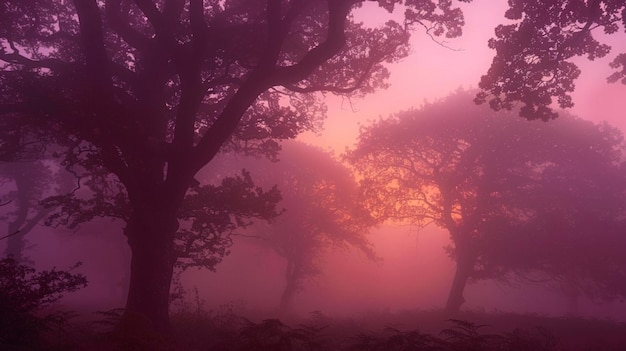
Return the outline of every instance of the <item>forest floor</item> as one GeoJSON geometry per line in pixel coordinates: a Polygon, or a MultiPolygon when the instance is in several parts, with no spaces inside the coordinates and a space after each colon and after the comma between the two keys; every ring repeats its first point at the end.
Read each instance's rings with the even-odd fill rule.
{"type": "Polygon", "coordinates": [[[63,328],[49,331],[46,342],[40,346],[42,350],[151,350],[176,351],[180,350],[235,351],[291,351],[295,350],[380,351],[408,350],[441,351],[607,351],[626,350],[626,324],[609,320],[574,317],[554,317],[526,314],[474,312],[469,311],[461,312],[453,318],[449,318],[441,311],[370,312],[347,318],[332,318],[319,312],[314,312],[304,318],[284,322],[278,319],[249,319],[239,315],[228,308],[216,311],[199,310],[178,312],[172,315],[173,336],[164,337],[145,330],[130,330],[115,327],[120,320],[122,310],[115,310],[100,314],[96,321],[85,321],[80,318],[70,319],[63,328]]]}

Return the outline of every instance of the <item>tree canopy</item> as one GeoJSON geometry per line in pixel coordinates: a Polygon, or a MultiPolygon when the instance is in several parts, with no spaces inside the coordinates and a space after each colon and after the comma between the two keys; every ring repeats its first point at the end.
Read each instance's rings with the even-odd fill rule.
{"type": "Polygon", "coordinates": [[[568,115],[550,123],[513,119],[509,113],[499,113],[472,105],[470,93],[459,92],[439,102],[383,119],[363,129],[356,147],[345,156],[361,174],[362,200],[377,219],[409,222],[422,226],[432,223],[448,230],[453,245],[448,251],[458,266],[447,305],[449,310],[457,310],[463,302],[463,290],[468,279],[510,279],[514,273],[519,277],[527,277],[540,273],[545,277],[574,279],[591,291],[623,296],[626,292],[620,280],[626,273],[626,262],[616,249],[626,240],[623,234],[626,201],[625,174],[621,162],[624,146],[622,134],[616,129],[605,124],[595,124],[568,115]]]}
{"type": "Polygon", "coordinates": [[[276,205],[280,214],[270,222],[257,223],[247,231],[257,238],[256,242],[271,249],[286,261],[285,276],[285,285],[280,303],[281,310],[289,312],[296,293],[302,290],[306,281],[322,273],[322,261],[324,256],[330,249],[345,249],[352,248],[362,252],[370,261],[378,259],[367,237],[369,230],[375,223],[367,211],[358,201],[358,188],[352,172],[328,153],[316,147],[299,142],[282,142],[282,150],[276,163],[266,159],[242,158],[237,159],[224,154],[213,167],[227,173],[235,167],[245,167],[250,173],[257,183],[267,188],[274,186],[280,191],[281,201],[276,205]]]}
{"type": "MultiPolygon", "coordinates": [[[[126,220],[125,234],[132,251],[131,274],[127,310],[145,315],[160,331],[168,328],[168,298],[173,266],[177,262],[176,245],[182,206],[189,189],[197,184],[193,176],[219,152],[229,150],[273,156],[278,152],[277,141],[295,137],[300,131],[317,129],[326,112],[320,92],[357,96],[385,87],[388,71],[385,65],[408,55],[410,26],[417,23],[432,28],[433,35],[459,36],[463,22],[462,12],[449,1],[378,1],[380,11],[391,11],[401,2],[406,10],[400,22],[391,20],[374,29],[358,22],[351,14],[364,3],[356,0],[307,0],[250,2],[238,0],[60,0],[29,2],[9,0],[0,3],[0,113],[2,124],[13,131],[24,126],[31,131],[40,131],[61,149],[57,152],[64,166],[83,178],[80,185],[91,188],[93,196],[57,198],[67,211],[54,218],[70,223],[98,216],[113,216],[126,220]]],[[[1,131],[11,137],[19,134],[1,131]]]]}
{"type": "MultiPolygon", "coordinates": [[[[609,55],[611,48],[608,37],[626,31],[626,4],[621,0],[590,0],[586,1],[572,0],[561,1],[541,0],[528,1],[524,0],[508,0],[509,7],[504,16],[513,23],[499,25],[495,30],[495,37],[489,40],[489,47],[496,52],[489,70],[480,80],[479,87],[483,90],[477,95],[476,102],[489,101],[490,106],[497,110],[504,108],[510,110],[519,102],[523,103],[518,113],[524,118],[549,120],[556,117],[558,113],[552,110],[554,97],[560,108],[568,108],[574,105],[571,95],[575,88],[575,82],[581,72],[574,59],[578,57],[586,57],[589,61],[609,55]]],[[[609,64],[616,71],[606,78],[608,82],[621,82],[626,85],[626,52],[619,52],[609,64]]]]}

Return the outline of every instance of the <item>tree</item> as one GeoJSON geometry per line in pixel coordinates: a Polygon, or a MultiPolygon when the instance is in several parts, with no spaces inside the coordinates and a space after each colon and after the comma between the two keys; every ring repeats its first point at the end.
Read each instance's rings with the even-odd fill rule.
{"type": "Polygon", "coordinates": [[[2,195],[2,203],[12,205],[6,209],[15,208],[13,212],[7,214],[8,223],[7,234],[0,238],[7,240],[6,254],[11,255],[18,261],[22,260],[22,256],[25,245],[24,236],[38,223],[49,213],[37,203],[53,190],[56,184],[62,187],[63,183],[62,172],[54,172],[50,167],[50,163],[46,163],[44,159],[49,157],[49,139],[44,132],[33,130],[27,121],[21,120],[8,120],[2,119],[0,135],[0,183],[5,191],[2,195]],[[14,187],[11,190],[7,183],[13,183],[14,187]]]}
{"type": "Polygon", "coordinates": [[[369,241],[366,236],[370,227],[374,224],[366,210],[357,200],[358,190],[352,173],[329,155],[321,150],[309,146],[289,144],[281,155],[281,161],[268,175],[274,175],[284,200],[279,204],[286,210],[268,229],[267,236],[271,248],[287,261],[285,273],[286,286],[281,296],[280,305],[283,311],[290,311],[296,293],[302,290],[305,281],[322,273],[319,263],[320,257],[331,248],[345,248],[352,247],[365,254],[367,258],[374,261],[378,259],[369,241]]]}
{"type": "MultiPolygon", "coordinates": [[[[407,1],[403,24],[391,20],[379,28],[366,27],[350,14],[365,1],[355,0],[310,1],[172,0],[56,0],[32,3],[19,0],[7,0],[0,3],[0,114],[4,123],[19,119],[53,136],[55,142],[65,148],[61,154],[63,164],[86,177],[84,183],[96,194],[91,198],[56,198],[66,203],[75,223],[97,216],[114,216],[126,220],[125,234],[132,251],[131,276],[126,310],[146,316],[158,330],[168,330],[168,297],[173,267],[177,260],[174,243],[179,227],[179,214],[188,191],[195,183],[193,176],[221,150],[235,150],[275,156],[278,140],[292,138],[301,131],[317,128],[326,111],[317,91],[358,97],[384,87],[388,72],[383,64],[400,59],[408,54],[409,25],[417,23],[431,28],[434,35],[459,36],[463,22],[462,12],[448,1],[407,1]]],[[[399,1],[378,1],[378,6],[390,12],[399,1]]]]}
{"type": "Polygon", "coordinates": [[[298,142],[285,142],[277,163],[263,160],[242,159],[238,164],[248,168],[257,182],[266,186],[276,185],[281,194],[282,200],[277,207],[283,211],[276,219],[268,223],[258,223],[251,228],[251,232],[260,237],[260,243],[270,248],[286,261],[285,274],[286,284],[280,299],[280,309],[286,313],[291,310],[294,297],[302,289],[305,281],[321,274],[320,260],[325,253],[331,249],[352,247],[365,254],[367,258],[374,261],[378,259],[366,235],[370,227],[375,224],[367,211],[357,200],[358,190],[356,182],[351,172],[329,154],[321,149],[298,142]]]}
{"type": "Polygon", "coordinates": [[[14,209],[5,214],[3,218],[8,219],[7,234],[1,237],[0,240],[6,239],[7,244],[5,253],[12,256],[20,262],[23,258],[23,252],[26,247],[26,236],[36,225],[41,224],[52,209],[43,207],[40,203],[43,199],[54,194],[63,194],[69,192],[73,186],[71,175],[49,160],[39,159],[31,160],[23,159],[19,161],[0,163],[0,182],[4,183],[6,190],[11,182],[15,187],[4,193],[3,200],[11,204],[7,209],[14,209]]]}
{"type": "MultiPolygon", "coordinates": [[[[626,4],[621,0],[589,0],[585,1],[571,0],[562,1],[540,0],[529,1],[523,0],[508,0],[509,8],[504,16],[515,23],[498,26],[495,31],[495,38],[490,39],[489,47],[495,50],[496,54],[488,71],[481,79],[479,86],[482,90],[477,96],[476,101],[481,103],[488,101],[492,108],[498,110],[503,108],[511,110],[518,101],[523,104],[518,113],[525,118],[546,120],[554,118],[558,115],[551,107],[554,97],[562,109],[574,106],[570,93],[576,88],[574,83],[581,71],[571,58],[586,56],[590,61],[610,54],[611,46],[601,41],[602,35],[593,35],[602,30],[605,41],[607,36],[626,30],[626,4]]],[[[621,82],[626,85],[626,52],[617,54],[610,64],[616,71],[607,78],[608,82],[621,82]]]]}
{"type": "Polygon", "coordinates": [[[16,260],[21,261],[25,243],[24,236],[46,215],[47,211],[39,207],[37,202],[50,186],[51,172],[45,164],[39,161],[33,162],[25,162],[16,163],[4,163],[0,164],[0,174],[3,184],[10,181],[14,182],[16,189],[10,194],[3,195],[3,200],[11,202],[16,202],[17,209],[11,214],[12,220],[8,221],[7,234],[1,238],[7,240],[6,255],[12,255],[16,260]]]}
{"type": "Polygon", "coordinates": [[[623,296],[626,292],[619,280],[626,275],[626,263],[616,250],[626,239],[623,234],[625,202],[624,171],[619,165],[624,144],[621,132],[607,125],[597,125],[568,115],[548,124],[511,118],[510,113],[499,113],[472,105],[470,93],[458,92],[443,101],[381,120],[363,129],[356,147],[345,156],[361,174],[362,199],[377,219],[409,222],[421,226],[431,223],[448,230],[453,245],[447,250],[456,263],[456,271],[445,308],[453,313],[464,303],[463,292],[468,280],[493,279],[509,280],[512,274],[523,276],[539,272],[554,278],[566,278],[623,296]],[[591,262],[602,259],[608,260],[605,265],[591,262]]]}

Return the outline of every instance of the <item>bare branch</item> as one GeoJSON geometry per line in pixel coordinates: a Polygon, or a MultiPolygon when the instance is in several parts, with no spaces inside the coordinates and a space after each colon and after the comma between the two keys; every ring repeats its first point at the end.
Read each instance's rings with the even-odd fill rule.
{"type": "Polygon", "coordinates": [[[351,1],[339,0],[328,1],[329,13],[329,19],[327,39],[322,43],[308,52],[298,63],[291,66],[277,68],[274,75],[276,84],[281,85],[288,85],[302,80],[309,76],[315,69],[332,57],[345,45],[345,22],[352,5],[351,1]]]}
{"type": "Polygon", "coordinates": [[[0,240],[6,239],[10,237],[14,236],[20,233],[22,231],[19,230],[15,231],[15,232],[2,237],[0,237],[0,240]]]}

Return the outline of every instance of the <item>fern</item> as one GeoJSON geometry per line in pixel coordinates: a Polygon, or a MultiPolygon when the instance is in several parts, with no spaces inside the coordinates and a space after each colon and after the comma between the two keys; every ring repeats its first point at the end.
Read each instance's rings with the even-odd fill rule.
{"type": "Polygon", "coordinates": [[[440,333],[450,349],[457,351],[477,351],[500,350],[500,346],[502,343],[502,336],[494,334],[482,334],[478,331],[488,325],[478,325],[469,321],[454,319],[447,320],[455,325],[453,327],[442,330],[440,333]]]}

